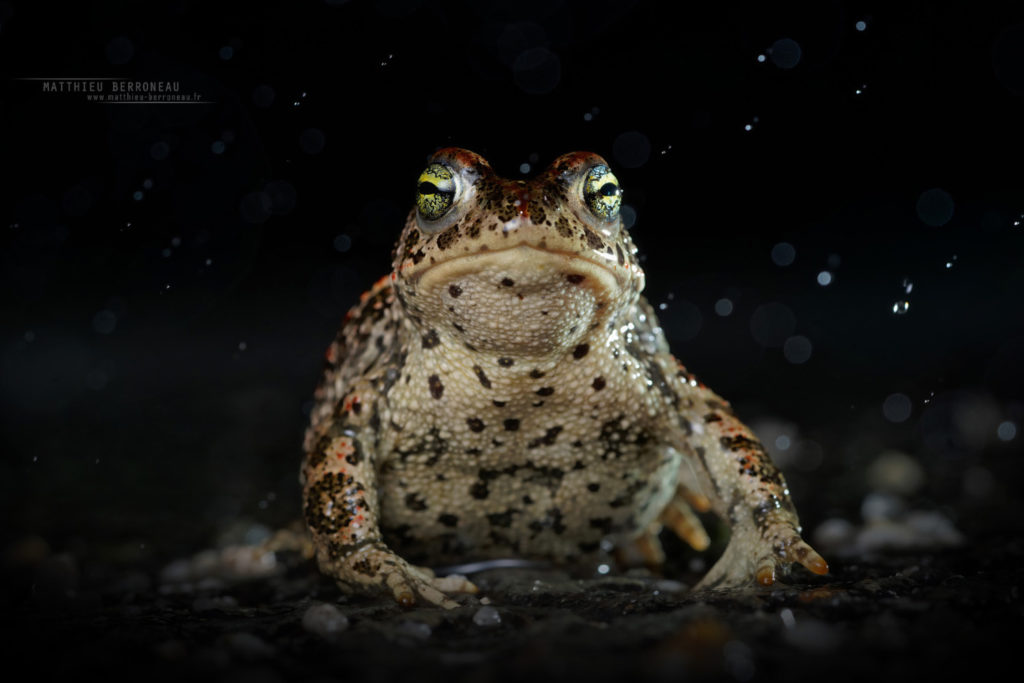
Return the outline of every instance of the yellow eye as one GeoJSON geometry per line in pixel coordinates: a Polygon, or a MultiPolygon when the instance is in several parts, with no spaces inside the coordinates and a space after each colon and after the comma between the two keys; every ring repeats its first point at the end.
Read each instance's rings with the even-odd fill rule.
{"type": "Polygon", "coordinates": [[[419,177],[417,185],[417,205],[420,215],[427,220],[436,220],[443,216],[452,206],[456,189],[456,184],[454,173],[446,166],[440,163],[432,163],[424,170],[419,177]]]}
{"type": "Polygon", "coordinates": [[[621,204],[622,190],[616,177],[606,165],[601,164],[593,167],[588,171],[583,184],[583,196],[586,204],[594,215],[604,220],[612,220],[618,216],[621,204]]]}

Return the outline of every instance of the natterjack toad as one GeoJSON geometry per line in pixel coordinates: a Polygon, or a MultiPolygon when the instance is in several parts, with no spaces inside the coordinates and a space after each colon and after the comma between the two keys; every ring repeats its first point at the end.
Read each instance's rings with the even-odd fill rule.
{"type": "Polygon", "coordinates": [[[621,189],[605,160],[591,153],[567,153],[532,181],[501,179],[482,157],[452,147],[435,153],[418,179],[416,203],[395,248],[392,273],[378,282],[350,312],[327,353],[327,365],[306,435],[302,476],[305,512],[321,569],[348,588],[388,590],[404,605],[421,600],[451,607],[450,593],[477,590],[461,578],[437,579],[424,565],[493,557],[533,557],[568,563],[594,559],[612,548],[631,547],[652,565],[663,558],[657,535],[665,525],[698,550],[709,540],[694,511],[712,510],[731,524],[731,538],[723,555],[700,584],[707,587],[774,582],[777,569],[794,561],[819,574],[827,572],[826,562],[804,541],[786,483],[756,438],[734,415],[728,403],[699,382],[672,356],[653,309],[640,294],[645,282],[635,248],[620,218],[621,189]]]}

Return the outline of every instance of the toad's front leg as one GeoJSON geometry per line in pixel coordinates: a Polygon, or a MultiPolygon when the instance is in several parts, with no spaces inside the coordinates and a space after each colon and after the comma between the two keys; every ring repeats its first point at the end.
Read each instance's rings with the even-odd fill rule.
{"type": "Polygon", "coordinates": [[[338,581],[344,590],[382,590],[390,592],[401,605],[409,606],[420,600],[447,608],[458,606],[446,593],[463,592],[476,593],[476,587],[466,579],[458,577],[436,578],[429,569],[413,566],[394,553],[383,541],[379,527],[379,511],[373,457],[364,444],[373,440],[363,439],[350,422],[341,417],[328,421],[308,450],[302,472],[304,516],[312,534],[320,569],[338,581]]]}
{"type": "Polygon", "coordinates": [[[695,387],[693,414],[688,416],[693,432],[684,439],[696,457],[695,469],[717,514],[728,521],[731,527],[731,537],[722,556],[696,588],[708,588],[745,585],[754,580],[763,585],[773,585],[778,571],[789,563],[799,563],[818,575],[828,573],[828,566],[824,559],[801,538],[799,521],[783,475],[774,465],[763,447],[746,426],[737,419],[727,403],[705,387],[695,387]]]}

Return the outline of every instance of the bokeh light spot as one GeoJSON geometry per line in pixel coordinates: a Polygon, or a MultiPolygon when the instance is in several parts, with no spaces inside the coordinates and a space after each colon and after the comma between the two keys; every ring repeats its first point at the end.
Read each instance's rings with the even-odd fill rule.
{"type": "Polygon", "coordinates": [[[910,416],[912,412],[912,404],[910,398],[904,394],[900,393],[893,393],[886,397],[882,406],[882,411],[885,418],[889,421],[895,423],[901,423],[906,421],[910,416]]]}
{"type": "Polygon", "coordinates": [[[783,267],[789,266],[795,261],[796,253],[795,247],[791,244],[787,242],[780,242],[773,246],[771,253],[771,260],[777,265],[783,267]]]}
{"type": "Polygon", "coordinates": [[[302,151],[308,154],[313,155],[319,154],[324,149],[326,138],[322,130],[315,128],[308,128],[301,133],[299,140],[299,144],[302,151]]]}
{"type": "Polygon", "coordinates": [[[917,214],[921,221],[932,227],[939,227],[949,222],[954,212],[954,202],[950,195],[940,188],[932,188],[921,193],[917,201],[916,208],[917,214]]]}
{"type": "Polygon", "coordinates": [[[777,302],[772,302],[758,307],[751,316],[750,325],[751,332],[756,342],[763,347],[772,348],[782,347],[787,339],[793,334],[796,326],[796,318],[792,311],[784,304],[777,302]]]}
{"type": "Polygon", "coordinates": [[[783,345],[783,353],[787,361],[793,364],[802,364],[807,362],[811,357],[813,348],[812,344],[808,338],[797,334],[786,339],[783,345]]]}
{"type": "Polygon", "coordinates": [[[637,168],[644,165],[648,161],[651,151],[651,145],[647,136],[640,132],[634,130],[622,133],[614,140],[612,148],[613,155],[617,162],[626,168],[637,168]]]}
{"type": "Polygon", "coordinates": [[[785,69],[792,69],[800,62],[802,55],[802,51],[800,45],[794,40],[787,38],[781,38],[772,45],[768,52],[773,63],[780,68],[785,69]]]}

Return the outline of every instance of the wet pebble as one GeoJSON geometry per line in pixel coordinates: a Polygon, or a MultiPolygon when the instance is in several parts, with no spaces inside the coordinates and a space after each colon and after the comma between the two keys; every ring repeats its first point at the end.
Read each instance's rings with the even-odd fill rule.
{"type": "Polygon", "coordinates": [[[316,603],[307,608],[302,617],[302,625],[305,630],[320,636],[327,640],[335,640],[349,625],[349,619],[335,605],[327,603],[316,603]]]}
{"type": "Polygon", "coordinates": [[[432,630],[429,625],[418,621],[405,620],[396,626],[396,633],[401,636],[410,637],[417,640],[426,640],[431,636],[432,630]]]}
{"type": "Polygon", "coordinates": [[[225,635],[223,641],[233,654],[243,659],[251,660],[269,658],[275,654],[274,647],[258,636],[245,632],[238,632],[225,635]]]}
{"type": "Polygon", "coordinates": [[[482,627],[493,627],[501,624],[501,617],[497,609],[492,606],[483,606],[475,612],[472,619],[475,624],[482,627]]]}

